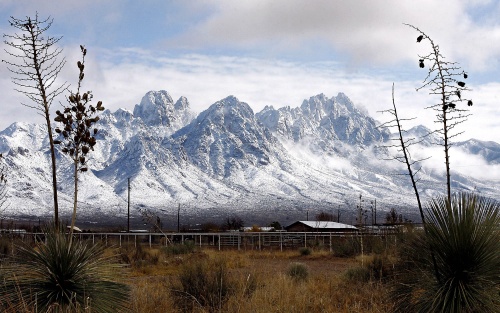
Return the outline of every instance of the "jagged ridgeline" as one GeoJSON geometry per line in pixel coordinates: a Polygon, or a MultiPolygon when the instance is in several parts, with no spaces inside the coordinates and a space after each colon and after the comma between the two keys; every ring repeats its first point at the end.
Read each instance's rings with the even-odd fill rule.
{"type": "MultiPolygon", "coordinates": [[[[276,109],[270,106],[255,114],[250,105],[230,96],[215,103],[199,114],[192,112],[188,99],[181,97],[175,102],[167,91],[149,91],[132,112],[122,109],[113,112],[106,110],[99,116],[96,148],[89,161],[89,171],[81,177],[79,188],[79,214],[88,216],[124,214],[127,207],[127,181],[130,177],[132,189],[132,208],[173,209],[180,203],[187,214],[206,213],[216,209],[220,212],[268,215],[295,213],[309,209],[320,210],[354,210],[360,193],[368,200],[377,199],[377,206],[383,209],[389,205],[411,209],[416,205],[410,184],[404,177],[394,174],[400,170],[391,162],[383,160],[388,152],[380,148],[392,136],[388,131],[378,128],[375,120],[359,109],[342,93],[330,98],[322,94],[307,99],[299,106],[286,106],[276,109]]],[[[14,123],[0,133],[0,151],[9,170],[8,198],[9,206],[3,215],[52,216],[52,198],[47,134],[42,125],[14,123]]],[[[58,183],[61,214],[69,214],[73,194],[71,159],[58,152],[58,183]]],[[[470,140],[454,145],[463,153],[482,160],[485,165],[498,165],[500,161],[500,144],[470,140]]],[[[457,189],[470,190],[475,189],[486,195],[497,196],[500,182],[479,177],[457,174],[453,181],[457,189]]],[[[441,175],[431,168],[422,170],[422,193],[427,196],[444,192],[441,175]]],[[[420,126],[410,130],[414,136],[427,131],[420,126]]],[[[433,138],[429,135],[421,145],[431,147],[433,138]]]]}

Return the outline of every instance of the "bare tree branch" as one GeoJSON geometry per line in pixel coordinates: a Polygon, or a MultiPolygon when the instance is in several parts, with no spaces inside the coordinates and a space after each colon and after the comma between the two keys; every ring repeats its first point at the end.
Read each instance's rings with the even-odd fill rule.
{"type": "Polygon", "coordinates": [[[449,150],[452,145],[450,140],[462,133],[454,133],[450,132],[458,125],[466,121],[469,116],[467,109],[456,107],[460,103],[466,103],[468,107],[473,105],[472,100],[464,97],[464,91],[470,91],[463,80],[467,79],[468,74],[462,70],[458,63],[446,61],[444,56],[441,54],[439,46],[425,33],[418,28],[410,24],[404,24],[419,32],[417,42],[421,42],[427,40],[431,46],[431,52],[423,56],[419,56],[419,66],[425,69],[425,63],[430,64],[427,75],[422,84],[417,90],[428,89],[430,95],[435,95],[439,97],[439,101],[426,108],[436,111],[436,122],[442,126],[435,132],[441,135],[443,139],[442,145],[445,153],[446,179],[448,202],[451,202],[451,190],[450,159],[449,150]]]}

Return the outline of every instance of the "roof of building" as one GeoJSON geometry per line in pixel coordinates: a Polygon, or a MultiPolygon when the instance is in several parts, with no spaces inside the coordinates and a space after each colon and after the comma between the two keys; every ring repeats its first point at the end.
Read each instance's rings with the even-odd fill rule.
{"type": "Polygon", "coordinates": [[[301,223],[309,227],[316,229],[358,229],[354,226],[350,225],[336,222],[326,221],[298,221],[292,224],[292,225],[296,223],[301,223]]]}

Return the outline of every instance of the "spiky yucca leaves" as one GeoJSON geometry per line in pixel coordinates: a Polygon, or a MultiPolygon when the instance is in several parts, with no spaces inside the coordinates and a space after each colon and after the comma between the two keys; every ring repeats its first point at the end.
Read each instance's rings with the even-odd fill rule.
{"type": "Polygon", "coordinates": [[[500,202],[468,193],[453,194],[451,205],[444,196],[433,200],[426,211],[426,233],[414,240],[403,253],[402,258],[403,267],[396,279],[397,284],[394,291],[397,312],[500,312],[500,202]],[[437,275],[432,265],[431,251],[434,252],[437,265],[437,275]]]}
{"type": "Polygon", "coordinates": [[[57,231],[46,232],[46,242],[40,242],[34,247],[24,246],[20,247],[16,256],[9,265],[3,267],[0,276],[2,280],[0,288],[0,309],[18,312],[127,312],[129,289],[126,285],[110,280],[111,275],[116,275],[117,266],[112,264],[108,258],[103,257],[104,246],[76,241],[71,244],[67,235],[57,231]]]}

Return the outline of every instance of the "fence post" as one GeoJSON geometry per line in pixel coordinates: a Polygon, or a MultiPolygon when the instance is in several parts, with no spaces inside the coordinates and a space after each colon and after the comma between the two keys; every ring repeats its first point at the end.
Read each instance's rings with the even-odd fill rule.
{"type": "Polygon", "coordinates": [[[221,249],[221,236],[219,233],[218,238],[218,248],[220,252],[221,249]]]}

